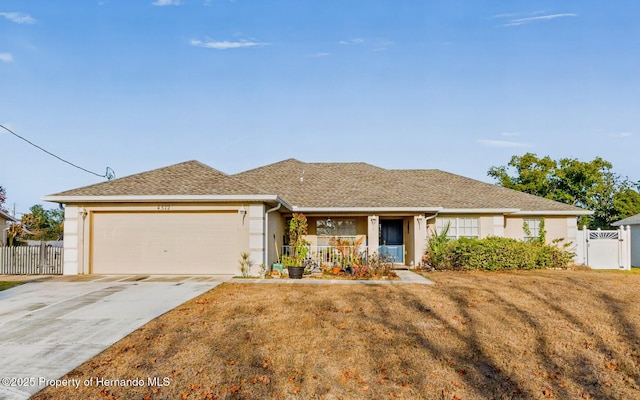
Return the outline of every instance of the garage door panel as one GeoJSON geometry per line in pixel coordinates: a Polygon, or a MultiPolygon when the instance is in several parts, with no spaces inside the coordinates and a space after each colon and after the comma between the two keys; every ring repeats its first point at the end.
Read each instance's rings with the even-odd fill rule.
{"type": "Polygon", "coordinates": [[[94,213],[92,223],[92,273],[118,274],[237,274],[237,260],[241,251],[243,234],[241,220],[236,212],[201,213],[188,213],[169,212],[165,213],[94,213]]]}

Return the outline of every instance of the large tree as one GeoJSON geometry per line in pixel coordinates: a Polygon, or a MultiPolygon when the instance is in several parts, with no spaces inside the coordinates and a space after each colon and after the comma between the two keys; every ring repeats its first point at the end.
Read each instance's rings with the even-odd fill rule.
{"type": "Polygon", "coordinates": [[[554,160],[547,156],[540,158],[530,152],[520,156],[513,156],[507,166],[494,166],[489,169],[488,175],[496,179],[501,186],[536,195],[594,211],[593,216],[581,217],[580,225],[586,224],[591,228],[608,228],[612,222],[640,213],[640,182],[632,182],[627,178],[623,178],[613,172],[613,167],[611,163],[598,157],[588,162],[567,158],[554,160]]]}

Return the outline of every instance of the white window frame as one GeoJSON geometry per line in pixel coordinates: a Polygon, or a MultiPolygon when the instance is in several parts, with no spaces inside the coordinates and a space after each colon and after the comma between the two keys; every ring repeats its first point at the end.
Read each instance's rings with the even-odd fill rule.
{"type": "Polygon", "coordinates": [[[542,218],[528,218],[523,220],[523,236],[524,240],[528,240],[535,239],[540,237],[540,226],[542,222],[542,218]],[[527,224],[529,230],[531,235],[527,237],[527,233],[524,229],[524,224],[527,224]]]}
{"type": "Polygon", "coordinates": [[[318,234],[318,223],[323,220],[318,219],[316,222],[316,232],[317,242],[318,246],[329,246],[329,241],[333,238],[339,238],[343,240],[348,240],[355,243],[357,236],[357,219],[353,218],[339,218],[335,219],[331,219],[335,227],[335,234],[328,235],[324,234],[318,234]],[[343,221],[353,221],[347,226],[341,227],[343,221]],[[345,232],[344,228],[353,228],[353,232],[345,232]]]}
{"type": "Polygon", "coordinates": [[[449,223],[449,229],[447,237],[451,239],[459,239],[460,237],[477,238],[479,237],[479,218],[475,217],[440,217],[436,219],[436,232],[440,235],[445,228],[449,223]]]}

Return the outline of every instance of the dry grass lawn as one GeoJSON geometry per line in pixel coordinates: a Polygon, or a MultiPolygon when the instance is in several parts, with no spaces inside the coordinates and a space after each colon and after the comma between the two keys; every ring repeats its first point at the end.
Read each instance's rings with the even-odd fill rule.
{"type": "Polygon", "coordinates": [[[46,389],[34,399],[219,399],[276,398],[347,399],[394,398],[417,399],[531,399],[546,398],[569,399],[640,399],[640,275],[581,271],[537,271],[516,273],[464,273],[440,272],[428,274],[438,285],[338,285],[224,284],[147,324],[101,354],[70,372],[67,377],[121,379],[143,378],[145,387],[93,387],[46,389]],[[149,387],[147,377],[167,377],[168,387],[149,387]]]}

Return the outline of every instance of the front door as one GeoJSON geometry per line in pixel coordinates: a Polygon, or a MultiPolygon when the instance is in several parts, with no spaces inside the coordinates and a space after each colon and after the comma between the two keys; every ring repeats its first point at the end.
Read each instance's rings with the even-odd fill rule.
{"type": "Polygon", "coordinates": [[[380,235],[379,242],[380,244],[379,255],[386,255],[390,257],[394,263],[404,263],[403,229],[403,219],[398,219],[386,220],[380,220],[380,235]]]}

